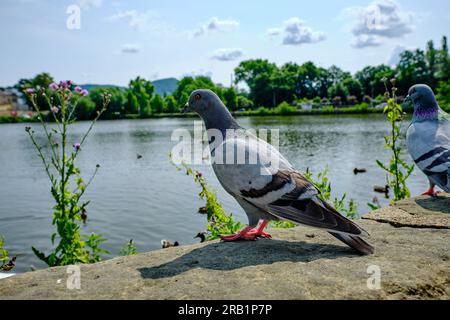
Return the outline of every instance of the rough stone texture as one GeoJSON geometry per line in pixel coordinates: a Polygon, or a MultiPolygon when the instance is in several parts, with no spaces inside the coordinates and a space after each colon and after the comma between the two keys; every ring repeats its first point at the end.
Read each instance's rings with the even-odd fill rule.
{"type": "Polygon", "coordinates": [[[398,226],[410,224],[415,227],[395,227],[390,224],[369,220],[358,221],[371,235],[370,241],[376,248],[375,254],[370,256],[360,256],[325,232],[302,227],[291,229],[271,230],[275,240],[260,240],[253,242],[223,243],[215,242],[177,247],[145,253],[129,257],[121,257],[95,264],[81,266],[81,290],[69,290],[66,286],[68,275],[66,266],[26,273],[6,279],[0,280],[0,298],[13,299],[315,299],[450,299],[450,230],[445,228],[433,228],[429,221],[418,223],[410,219],[386,217],[390,213],[394,216],[398,215],[400,210],[420,219],[426,214],[434,216],[436,212],[426,213],[421,209],[443,211],[448,210],[448,199],[437,199],[445,204],[445,208],[426,198],[418,198],[401,203],[382,212],[384,219],[388,219],[398,226]],[[366,284],[370,275],[366,272],[371,265],[379,266],[381,273],[381,289],[371,291],[366,284]]]}
{"type": "Polygon", "coordinates": [[[399,227],[408,226],[420,228],[437,228],[450,229],[450,194],[442,193],[436,197],[422,196],[415,198],[408,199],[397,202],[394,206],[382,208],[374,211],[364,216],[363,219],[367,219],[389,223],[394,226],[399,227]]]}

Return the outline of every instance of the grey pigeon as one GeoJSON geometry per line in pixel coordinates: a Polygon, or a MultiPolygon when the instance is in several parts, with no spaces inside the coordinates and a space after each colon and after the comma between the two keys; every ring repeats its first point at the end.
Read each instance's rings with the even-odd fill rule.
{"type": "Polygon", "coordinates": [[[224,189],[233,196],[248,216],[249,226],[238,233],[221,237],[222,241],[253,240],[259,237],[271,238],[269,234],[265,233],[264,228],[270,220],[287,220],[297,223],[325,230],[357,251],[361,254],[373,254],[373,247],[360,237],[369,235],[365,231],[352,221],[344,217],[330,205],[320,199],[318,189],[303,176],[271,145],[242,128],[233,117],[217,95],[210,90],[200,89],[192,92],[189,99],[182,112],[197,112],[203,120],[208,133],[213,170],[224,189]],[[239,159],[239,153],[245,158],[245,163],[237,161],[226,161],[229,150],[233,150],[239,159]],[[275,168],[271,164],[275,158],[279,164],[275,168]],[[257,153],[257,160],[250,157],[257,153]],[[216,140],[222,140],[219,146],[216,140]]]}
{"type": "Polygon", "coordinates": [[[407,131],[407,147],[410,154],[415,163],[425,174],[429,178],[430,189],[423,194],[434,196],[437,194],[434,189],[436,185],[445,191],[450,193],[450,115],[444,112],[439,106],[432,90],[429,86],[423,84],[419,84],[411,87],[406,98],[414,104],[414,112],[412,122],[407,131]]]}

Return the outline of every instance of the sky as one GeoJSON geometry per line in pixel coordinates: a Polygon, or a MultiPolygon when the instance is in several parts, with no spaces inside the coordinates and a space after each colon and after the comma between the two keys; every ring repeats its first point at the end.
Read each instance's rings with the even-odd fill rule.
{"type": "Polygon", "coordinates": [[[180,78],[186,75],[208,75],[216,82],[229,86],[234,68],[243,60],[261,58],[281,65],[287,62],[303,63],[309,60],[322,67],[335,65],[353,73],[367,65],[392,64],[398,61],[398,53],[405,49],[425,48],[426,42],[432,39],[438,47],[443,35],[450,36],[450,0],[346,0],[334,1],[316,0],[312,1],[288,0],[267,1],[263,0],[230,0],[226,1],[198,0],[40,0],[0,0],[0,27],[1,31],[0,66],[0,86],[10,86],[22,78],[29,78],[41,72],[49,72],[57,80],[70,79],[78,83],[112,84],[126,86],[130,79],[140,76],[152,80],[170,77],[180,78]]]}

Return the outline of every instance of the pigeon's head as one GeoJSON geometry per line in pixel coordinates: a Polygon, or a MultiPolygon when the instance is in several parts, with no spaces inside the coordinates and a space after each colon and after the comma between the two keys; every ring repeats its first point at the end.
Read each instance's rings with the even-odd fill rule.
{"type": "Polygon", "coordinates": [[[434,94],[432,90],[428,85],[422,84],[418,84],[411,87],[408,92],[408,96],[406,97],[405,101],[409,101],[413,103],[414,107],[414,119],[421,120],[432,119],[437,116],[439,107],[434,94]]]}
{"type": "Polygon", "coordinates": [[[414,105],[415,109],[417,107],[425,108],[429,107],[433,107],[437,104],[435,96],[432,90],[428,85],[422,84],[418,84],[411,87],[408,92],[408,96],[405,99],[411,101],[414,105]]]}
{"type": "Polygon", "coordinates": [[[219,97],[212,91],[208,89],[199,89],[193,91],[190,96],[188,101],[182,110],[183,113],[190,112],[197,112],[200,116],[204,115],[208,111],[214,108],[219,108],[223,106],[223,105],[219,97]]]}

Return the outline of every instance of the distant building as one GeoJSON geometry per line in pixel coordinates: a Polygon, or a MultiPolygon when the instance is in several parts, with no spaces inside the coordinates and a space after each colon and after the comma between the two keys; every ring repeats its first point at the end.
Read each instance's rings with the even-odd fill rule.
{"type": "Polygon", "coordinates": [[[12,105],[16,104],[18,99],[17,95],[10,90],[2,89],[0,91],[0,105],[12,105]]]}
{"type": "Polygon", "coordinates": [[[305,103],[301,104],[301,109],[306,110],[311,110],[313,107],[313,105],[308,103],[305,103]]]}
{"type": "Polygon", "coordinates": [[[14,89],[0,89],[0,115],[8,115],[14,111],[28,111],[29,109],[22,95],[18,90],[14,89]]]}

